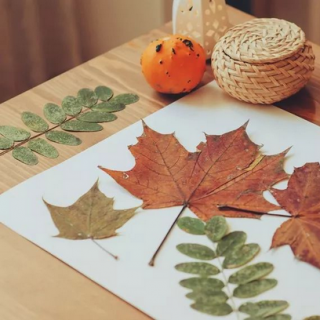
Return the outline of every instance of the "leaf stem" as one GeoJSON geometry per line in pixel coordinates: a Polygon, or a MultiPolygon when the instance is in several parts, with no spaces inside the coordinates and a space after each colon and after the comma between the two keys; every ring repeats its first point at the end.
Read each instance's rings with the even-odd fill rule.
{"type": "Polygon", "coordinates": [[[119,257],[113,254],[100,245],[96,240],[92,239],[91,239],[93,243],[94,243],[101,249],[116,260],[120,259],[119,258],[119,257]]]}
{"type": "Polygon", "coordinates": [[[30,141],[35,139],[59,127],[63,124],[72,120],[79,116],[81,114],[86,113],[90,111],[90,109],[89,109],[82,111],[78,114],[70,117],[65,120],[60,124],[54,126],[45,131],[39,133],[25,140],[13,145],[12,147],[8,149],[1,152],[0,155],[1,156],[2,156],[10,152],[16,148],[29,142],[30,141]]]}
{"type": "Polygon", "coordinates": [[[255,211],[251,210],[246,210],[234,207],[227,205],[218,205],[219,210],[224,211],[231,210],[245,212],[254,214],[260,216],[266,215],[271,216],[281,217],[286,218],[292,218],[292,216],[284,215],[280,214],[276,214],[264,212],[255,211]]]}
{"type": "Polygon", "coordinates": [[[181,210],[172,224],[170,228],[160,244],[152,257],[149,263],[149,266],[154,266],[156,258],[162,247],[173,229],[177,222],[177,221],[180,217],[184,211],[187,207],[188,205],[189,204],[185,203],[182,208],[181,210]]]}

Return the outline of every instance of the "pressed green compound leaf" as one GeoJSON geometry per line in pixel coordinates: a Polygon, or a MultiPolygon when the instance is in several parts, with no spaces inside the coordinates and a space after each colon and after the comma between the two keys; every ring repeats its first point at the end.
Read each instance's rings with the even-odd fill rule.
{"type": "Polygon", "coordinates": [[[52,103],[48,103],[44,106],[44,110],[43,110],[45,118],[50,122],[54,124],[60,124],[66,119],[66,115],[64,111],[57,105],[52,103]]]}
{"type": "Polygon", "coordinates": [[[187,273],[193,274],[197,274],[201,276],[206,276],[217,275],[220,271],[217,267],[211,264],[203,262],[191,262],[187,263],[182,263],[175,266],[176,270],[187,273]]]}
{"type": "Polygon", "coordinates": [[[74,116],[80,113],[83,107],[82,106],[79,102],[78,99],[72,96],[66,96],[62,101],[62,109],[67,115],[74,116]]]}
{"type": "Polygon", "coordinates": [[[46,138],[51,141],[57,143],[65,145],[74,146],[80,145],[82,142],[79,138],[69,133],[61,131],[50,131],[46,133],[46,138]]]}
{"type": "Polygon", "coordinates": [[[211,241],[216,242],[222,239],[222,237],[226,234],[228,230],[228,226],[225,218],[221,216],[215,216],[208,221],[205,227],[205,232],[207,236],[211,241]]]}
{"type": "Polygon", "coordinates": [[[12,126],[0,126],[0,134],[9,139],[17,142],[27,140],[31,136],[30,132],[27,131],[23,129],[14,127],[12,126]]]}
{"type": "Polygon", "coordinates": [[[94,91],[96,95],[98,98],[99,99],[103,101],[108,101],[113,95],[113,91],[109,88],[105,86],[97,86],[94,91]]]}
{"type": "Polygon", "coordinates": [[[124,94],[120,94],[116,96],[111,100],[114,102],[121,103],[125,105],[127,105],[135,103],[139,101],[139,96],[135,94],[130,93],[126,93],[124,94]]]}
{"type": "Polygon", "coordinates": [[[109,122],[113,121],[117,119],[117,116],[111,113],[101,112],[97,111],[94,111],[90,112],[84,113],[78,116],[77,119],[84,122],[96,123],[109,122]]]}
{"type": "Polygon", "coordinates": [[[221,280],[213,278],[199,277],[195,277],[187,279],[181,280],[179,284],[184,287],[190,289],[194,290],[203,289],[211,289],[220,290],[224,287],[224,283],[221,280]]]}
{"type": "Polygon", "coordinates": [[[79,89],[77,96],[78,102],[83,106],[90,108],[97,103],[98,98],[97,97],[95,93],[91,89],[85,88],[80,90],[79,89]]]}
{"type": "Polygon", "coordinates": [[[76,120],[74,120],[63,123],[61,126],[62,129],[67,131],[82,132],[93,132],[100,131],[104,128],[100,125],[95,123],[84,122],[76,120]]]}
{"type": "Polygon", "coordinates": [[[265,300],[267,301],[262,301],[255,303],[248,302],[240,306],[239,311],[250,315],[251,316],[260,316],[267,317],[281,312],[289,307],[289,306],[288,302],[279,300],[265,300]]]}
{"type": "Polygon", "coordinates": [[[9,149],[14,145],[14,141],[9,139],[5,137],[0,137],[0,150],[5,150],[9,149]]]}
{"type": "Polygon", "coordinates": [[[226,255],[225,258],[223,262],[223,268],[230,269],[239,267],[249,262],[250,261],[258,254],[260,250],[260,246],[257,244],[248,244],[241,247],[239,247],[234,250],[233,250],[226,255]]]}
{"type": "Polygon", "coordinates": [[[277,285],[277,280],[273,279],[262,279],[260,280],[256,280],[246,284],[240,285],[234,290],[233,294],[235,297],[242,298],[249,298],[254,297],[262,293],[271,289],[277,285]]]}
{"type": "Polygon", "coordinates": [[[125,105],[121,103],[115,102],[112,100],[108,102],[103,102],[96,105],[92,107],[92,110],[96,111],[105,112],[111,113],[120,111],[124,110],[126,106],[125,105]]]}
{"type": "Polygon", "coordinates": [[[229,279],[229,283],[236,284],[244,284],[261,278],[267,275],[273,271],[274,267],[272,264],[264,262],[260,262],[262,263],[257,263],[243,268],[232,275],[231,275],[229,279]]]}
{"type": "Polygon", "coordinates": [[[205,224],[202,220],[195,218],[188,217],[179,218],[177,224],[179,228],[188,233],[195,235],[203,235],[205,234],[204,230],[205,226],[205,224]]]}
{"type": "Polygon", "coordinates": [[[229,297],[226,294],[226,293],[220,290],[206,289],[198,289],[186,294],[186,297],[193,300],[197,302],[208,304],[216,304],[223,303],[227,301],[229,297]]]}
{"type": "Polygon", "coordinates": [[[181,244],[177,245],[177,247],[178,251],[192,258],[203,260],[211,260],[217,257],[214,251],[208,247],[203,245],[198,244],[184,243],[186,244],[181,244]]]}
{"type": "Polygon", "coordinates": [[[207,304],[199,302],[197,302],[193,304],[192,303],[191,307],[196,310],[213,316],[224,316],[229,314],[233,312],[231,306],[226,303],[216,304],[207,304]]]}
{"type": "Polygon", "coordinates": [[[36,138],[38,139],[30,140],[28,144],[28,148],[29,148],[33,151],[48,158],[53,159],[57,158],[59,155],[59,154],[55,147],[54,147],[45,140],[40,138],[36,138]]]}
{"type": "Polygon", "coordinates": [[[246,233],[245,233],[241,231],[237,231],[229,233],[225,236],[218,242],[217,249],[217,254],[220,256],[224,256],[226,255],[233,250],[239,247],[243,246],[246,241],[247,237],[246,233]]]}
{"type": "Polygon", "coordinates": [[[25,164],[30,166],[38,164],[38,159],[37,157],[29,148],[25,147],[16,147],[12,152],[12,156],[16,159],[25,164]]]}
{"type": "Polygon", "coordinates": [[[43,132],[47,130],[48,130],[49,127],[45,120],[43,119],[39,116],[33,113],[29,112],[23,112],[21,118],[25,125],[29,127],[32,131],[37,132],[43,132]]]}
{"type": "Polygon", "coordinates": [[[105,196],[98,188],[98,181],[92,188],[72,205],[68,207],[59,207],[51,205],[44,201],[50,212],[53,221],[59,231],[58,237],[75,240],[86,239],[102,239],[112,237],[116,235],[116,230],[123,226],[127,221],[133,217],[137,208],[135,208],[124,210],[116,210],[113,208],[114,200],[105,196]]]}

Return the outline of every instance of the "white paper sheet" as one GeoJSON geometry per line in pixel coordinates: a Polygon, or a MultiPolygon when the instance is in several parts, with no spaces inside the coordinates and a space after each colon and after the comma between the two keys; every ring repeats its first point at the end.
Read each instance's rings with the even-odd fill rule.
{"type": "MultiPolygon", "coordinates": [[[[194,242],[212,245],[208,239],[187,234],[176,227],[173,231],[156,261],[155,267],[148,266],[148,262],[180,210],[180,207],[155,210],[142,210],[119,231],[119,236],[99,241],[102,246],[119,256],[119,260],[115,261],[90,240],[73,241],[52,237],[58,233],[41,198],[57,206],[67,206],[73,203],[83,194],[89,190],[96,180],[100,178],[100,188],[109,197],[115,197],[115,206],[119,209],[128,208],[140,205],[141,201],[128,193],[106,174],[98,169],[98,165],[117,170],[128,170],[134,166],[134,159],[126,147],[136,143],[136,137],[142,134],[142,123],[138,122],[65,162],[19,185],[0,196],[0,221],[23,236],[57,257],[91,279],[154,318],[166,320],[244,319],[247,315],[234,313],[225,317],[214,317],[203,314],[190,308],[191,301],[184,296],[189,291],[179,286],[179,281],[191,276],[174,270],[175,264],[192,260],[176,251],[176,245],[185,242],[194,242]]],[[[291,114],[271,106],[255,106],[239,102],[225,95],[213,82],[212,83],[146,118],[146,123],[153,129],[163,133],[175,133],[180,142],[190,151],[194,151],[199,142],[204,139],[204,132],[208,134],[221,134],[239,127],[249,119],[248,134],[255,143],[264,145],[261,151],[267,154],[275,154],[293,146],[288,155],[285,165],[286,172],[292,173],[294,167],[298,167],[307,162],[320,162],[320,128],[291,114]]],[[[259,301],[268,299],[287,300],[291,306],[284,312],[291,314],[294,320],[300,320],[307,316],[320,313],[320,270],[296,260],[288,246],[275,250],[269,250],[272,237],[275,231],[285,219],[276,217],[264,217],[259,221],[248,219],[227,219],[231,231],[242,230],[248,233],[248,242],[255,242],[260,244],[262,251],[252,262],[271,261],[276,268],[269,277],[277,279],[279,283],[275,288],[253,299],[243,300],[234,298],[233,303],[238,306],[247,301],[259,301]]],[[[184,215],[195,216],[188,209],[184,215]]],[[[282,183],[278,188],[284,188],[286,184],[282,183]]],[[[218,265],[218,261],[213,259],[213,264],[218,265]]],[[[236,270],[226,272],[227,276],[236,270]]]]}

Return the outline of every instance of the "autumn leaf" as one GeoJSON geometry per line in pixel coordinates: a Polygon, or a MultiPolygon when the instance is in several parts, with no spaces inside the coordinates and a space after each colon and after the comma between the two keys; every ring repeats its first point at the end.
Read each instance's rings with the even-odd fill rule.
{"type": "Polygon", "coordinates": [[[58,207],[50,204],[44,201],[50,212],[53,221],[59,231],[57,237],[75,240],[86,239],[102,239],[112,237],[116,235],[116,230],[123,226],[130,218],[132,218],[137,208],[135,208],[124,210],[115,210],[113,207],[114,202],[112,198],[107,197],[98,189],[98,182],[96,182],[92,188],[72,205],[68,207],[58,207]]]}
{"type": "Polygon", "coordinates": [[[161,134],[154,131],[144,124],[144,133],[138,139],[138,144],[128,147],[136,160],[136,165],[132,170],[125,172],[114,171],[106,168],[100,168],[112,177],[123,187],[137,197],[143,200],[143,208],[154,209],[178,206],[188,207],[201,219],[206,221],[219,214],[228,217],[239,217],[256,218],[260,216],[256,214],[278,209],[276,205],[270,203],[264,199],[263,192],[279,181],[286,179],[287,175],[283,169],[283,164],[286,151],[277,155],[267,156],[259,153],[259,147],[250,140],[246,132],[246,124],[236,130],[220,135],[206,135],[206,142],[199,145],[196,152],[190,153],[178,141],[173,134],[161,134]],[[220,211],[217,205],[223,205],[235,209],[220,211]]]}
{"type": "Polygon", "coordinates": [[[287,190],[282,190],[272,189],[272,193],[283,209],[290,213],[292,217],[282,224],[277,230],[273,238],[271,247],[274,248],[286,245],[290,246],[296,258],[309,263],[320,269],[320,266],[320,177],[320,167],[319,163],[307,163],[302,167],[296,168],[288,183],[287,190]]]}

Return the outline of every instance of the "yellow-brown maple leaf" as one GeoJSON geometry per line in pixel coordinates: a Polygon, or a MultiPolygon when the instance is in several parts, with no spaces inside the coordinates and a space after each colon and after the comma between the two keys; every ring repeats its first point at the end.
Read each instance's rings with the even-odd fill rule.
{"type": "Polygon", "coordinates": [[[246,132],[246,124],[236,130],[220,135],[206,135],[206,142],[199,145],[196,152],[190,153],[180,144],[173,134],[161,134],[154,131],[144,124],[144,133],[139,137],[136,145],[129,147],[131,152],[135,158],[136,164],[132,170],[125,172],[114,171],[109,169],[101,168],[118,182],[122,186],[131,193],[144,201],[143,208],[154,209],[184,205],[189,207],[200,219],[207,220],[216,215],[223,215],[227,217],[239,217],[256,218],[260,216],[250,212],[266,212],[279,208],[264,199],[263,192],[279,181],[286,179],[287,175],[283,169],[283,164],[286,151],[276,155],[268,156],[259,154],[259,147],[250,140],[246,132]],[[223,211],[219,210],[218,205],[225,205],[238,210],[223,211]]]}
{"type": "Polygon", "coordinates": [[[273,238],[271,247],[274,248],[289,244],[295,256],[299,259],[320,268],[320,167],[319,163],[307,163],[302,167],[296,168],[288,183],[288,188],[285,190],[272,189],[272,193],[282,208],[291,214],[292,218],[282,224],[277,230],[273,238]]]}

